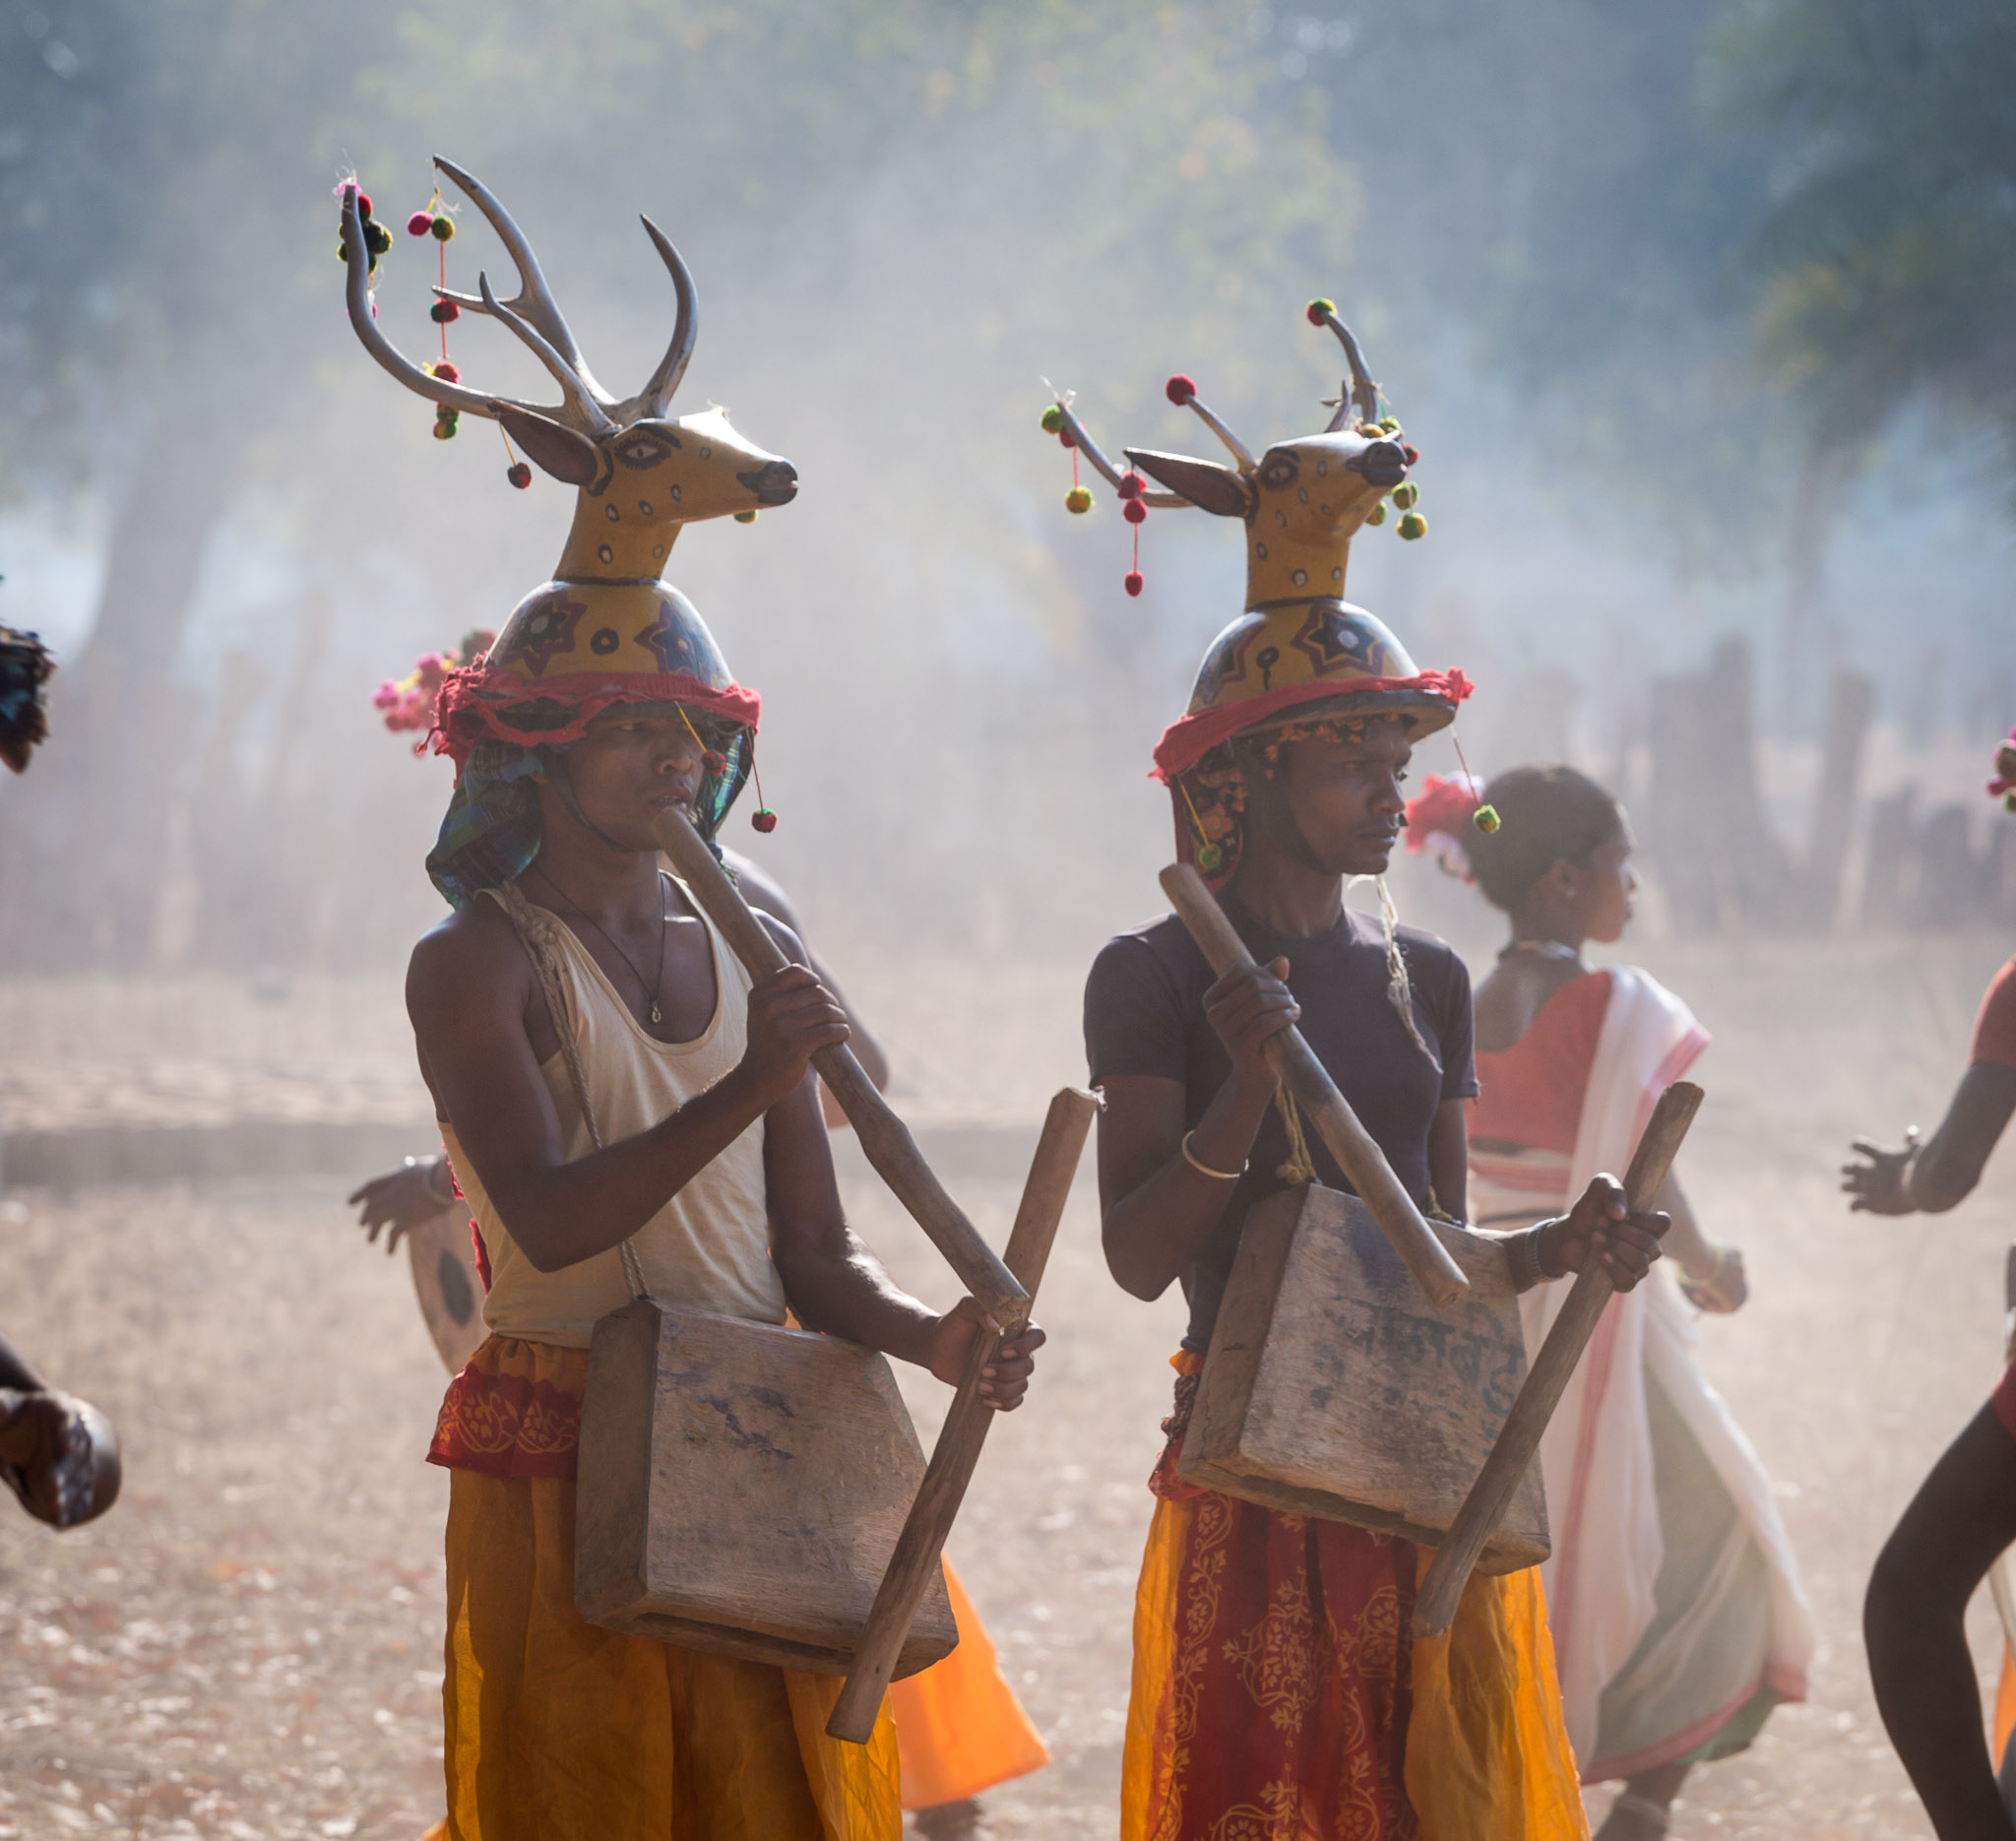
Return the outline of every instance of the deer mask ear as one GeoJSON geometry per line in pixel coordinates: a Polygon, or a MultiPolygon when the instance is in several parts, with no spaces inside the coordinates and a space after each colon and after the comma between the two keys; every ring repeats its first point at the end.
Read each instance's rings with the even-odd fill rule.
{"type": "Polygon", "coordinates": [[[1246,518],[1256,505],[1256,492],[1245,476],[1231,467],[1187,457],[1129,448],[1125,450],[1128,460],[1139,469],[1194,505],[1216,515],[1246,518]]]}
{"type": "Polygon", "coordinates": [[[560,423],[510,405],[500,405],[498,412],[499,423],[533,461],[553,477],[578,487],[592,484],[601,470],[600,450],[591,441],[560,423]]]}

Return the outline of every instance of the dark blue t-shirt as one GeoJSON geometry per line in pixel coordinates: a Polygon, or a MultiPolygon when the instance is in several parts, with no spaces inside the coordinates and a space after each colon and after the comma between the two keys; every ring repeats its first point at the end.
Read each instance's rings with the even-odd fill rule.
{"type": "MultiPolygon", "coordinates": [[[[1302,1008],[1298,1028],[1418,1205],[1430,1201],[1426,1139],[1441,1101],[1476,1096],[1470,977],[1462,960],[1444,941],[1415,928],[1401,927],[1397,935],[1412,988],[1414,1016],[1430,1055],[1415,1044],[1389,997],[1389,970],[1380,925],[1352,910],[1326,934],[1301,938],[1275,933],[1225,897],[1226,913],[1257,961],[1290,960],[1289,985],[1302,1008]]],[[[1154,1076],[1180,1081],[1186,1088],[1185,1125],[1195,1125],[1229,1074],[1229,1060],[1204,1014],[1202,999],[1216,978],[1179,920],[1172,916],[1117,935],[1102,948],[1089,976],[1085,998],[1085,1032],[1092,1084],[1116,1076],[1154,1076]]],[[[1205,1351],[1248,1209],[1287,1184],[1277,1172],[1290,1156],[1286,1129],[1278,1109],[1269,1109],[1247,1166],[1196,1265],[1181,1278],[1191,1314],[1185,1344],[1205,1351]]],[[[1349,1193],[1352,1188],[1322,1143],[1305,1125],[1305,1136],[1321,1182],[1349,1193]]]]}

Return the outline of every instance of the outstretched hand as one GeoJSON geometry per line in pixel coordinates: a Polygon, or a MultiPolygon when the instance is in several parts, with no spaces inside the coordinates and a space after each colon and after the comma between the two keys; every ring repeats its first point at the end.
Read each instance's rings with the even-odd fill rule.
{"type": "Polygon", "coordinates": [[[1917,1211],[1910,1189],[1911,1169],[1920,1149],[1920,1131],[1915,1125],[1907,1130],[1903,1148],[1889,1149],[1864,1136],[1852,1141],[1852,1150],[1867,1162],[1843,1165],[1841,1189],[1851,1196],[1850,1210],[1897,1217],[1917,1211]]]}
{"type": "Polygon", "coordinates": [[[1550,1223],[1543,1232],[1543,1267],[1550,1272],[1581,1272],[1591,1256],[1600,1258],[1614,1288],[1621,1293],[1634,1289],[1661,1255],[1660,1238],[1670,1225],[1670,1217],[1663,1211],[1630,1210],[1623,1186],[1613,1175],[1598,1174],[1591,1181],[1568,1215],[1550,1223]]]}
{"type": "MultiPolygon", "coordinates": [[[[998,1326],[975,1298],[968,1296],[940,1318],[933,1333],[928,1367],[933,1376],[951,1386],[963,1383],[976,1338],[998,1335],[998,1326]]],[[[998,1412],[1014,1411],[1023,1402],[1033,1370],[1035,1352],[1046,1342],[1046,1333],[1032,1322],[1000,1347],[993,1360],[983,1367],[978,1390],[979,1399],[998,1412]]]]}
{"type": "Polygon", "coordinates": [[[359,1206],[359,1226],[365,1229],[368,1241],[375,1244],[382,1229],[390,1228],[385,1243],[388,1256],[395,1252],[401,1238],[454,1206],[452,1191],[445,1199],[435,1182],[435,1174],[441,1159],[408,1157],[402,1167],[368,1180],[346,1198],[349,1205],[359,1206]]]}

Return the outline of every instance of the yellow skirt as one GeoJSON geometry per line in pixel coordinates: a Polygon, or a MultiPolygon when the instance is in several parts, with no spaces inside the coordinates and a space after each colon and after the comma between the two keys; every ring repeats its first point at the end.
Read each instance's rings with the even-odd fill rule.
{"type": "Polygon", "coordinates": [[[449,1620],[444,1694],[449,1841],[600,1841],[647,1836],[691,1841],[898,1841],[902,1831],[897,1745],[886,1702],[868,1746],[849,1746],[824,1735],[842,1681],[679,1648],[589,1624],[574,1605],[575,1482],[562,1419],[578,1399],[586,1353],[493,1338],[452,1386],[434,1447],[436,1462],[453,1455],[446,1550],[449,1620]]]}

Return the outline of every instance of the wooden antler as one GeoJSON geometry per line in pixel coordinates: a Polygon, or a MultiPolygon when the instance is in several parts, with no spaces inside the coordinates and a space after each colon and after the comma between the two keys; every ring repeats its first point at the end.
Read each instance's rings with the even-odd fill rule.
{"type": "Polygon", "coordinates": [[[1350,375],[1334,415],[1326,428],[1325,433],[1336,433],[1354,419],[1362,422],[1375,422],[1378,418],[1379,386],[1371,377],[1355,337],[1326,301],[1311,304],[1309,316],[1313,322],[1326,325],[1335,332],[1344,349],[1350,375]]]}
{"type": "MultiPolygon", "coordinates": [[[[1084,454],[1089,463],[1116,491],[1120,488],[1122,474],[1109,460],[1075,415],[1071,407],[1076,392],[1058,392],[1045,380],[1045,388],[1050,390],[1070,443],[1084,454]]],[[[1144,489],[1140,495],[1142,502],[1152,507],[1172,509],[1188,507],[1191,501],[1172,491],[1144,489]]]]}
{"type": "Polygon", "coordinates": [[[617,425],[589,392],[576,370],[528,321],[496,299],[484,273],[478,272],[479,291],[484,310],[514,333],[537,356],[560,385],[573,416],[568,418],[574,426],[596,435],[613,432],[617,425]]]}
{"type": "Polygon", "coordinates": [[[690,273],[675,247],[647,216],[641,220],[672,278],[677,301],[677,316],[669,347],[642,392],[622,406],[626,422],[640,415],[662,416],[682,380],[697,341],[697,291],[690,273]]]}

